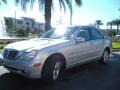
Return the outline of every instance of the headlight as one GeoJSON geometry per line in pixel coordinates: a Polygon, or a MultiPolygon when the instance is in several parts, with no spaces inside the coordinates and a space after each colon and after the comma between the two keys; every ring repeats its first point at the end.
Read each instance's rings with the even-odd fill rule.
{"type": "Polygon", "coordinates": [[[23,53],[21,57],[20,58],[20,59],[27,60],[31,60],[37,55],[38,51],[36,50],[31,50],[33,51],[23,53]]]}

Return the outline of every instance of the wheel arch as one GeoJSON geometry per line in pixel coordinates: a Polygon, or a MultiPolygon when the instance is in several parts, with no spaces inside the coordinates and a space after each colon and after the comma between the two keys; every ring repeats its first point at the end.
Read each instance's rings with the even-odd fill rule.
{"type": "Polygon", "coordinates": [[[61,53],[54,53],[52,54],[46,58],[45,63],[44,61],[43,68],[44,66],[47,62],[48,60],[52,60],[52,58],[55,58],[61,61],[63,66],[62,65],[63,69],[66,69],[66,61],[65,56],[61,53]]]}
{"type": "Polygon", "coordinates": [[[108,50],[108,51],[110,55],[111,51],[109,47],[107,47],[103,50],[108,50]]]}

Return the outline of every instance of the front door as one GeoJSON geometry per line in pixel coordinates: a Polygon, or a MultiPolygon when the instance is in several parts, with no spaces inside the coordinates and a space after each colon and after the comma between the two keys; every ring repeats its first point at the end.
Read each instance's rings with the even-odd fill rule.
{"type": "Polygon", "coordinates": [[[92,46],[90,39],[90,33],[88,29],[86,28],[79,28],[78,31],[75,36],[75,43],[73,47],[73,52],[72,50],[74,58],[75,59],[71,60],[71,64],[74,64],[72,65],[77,64],[90,58],[91,56],[91,50],[90,52],[91,48],[91,44],[92,46]]]}

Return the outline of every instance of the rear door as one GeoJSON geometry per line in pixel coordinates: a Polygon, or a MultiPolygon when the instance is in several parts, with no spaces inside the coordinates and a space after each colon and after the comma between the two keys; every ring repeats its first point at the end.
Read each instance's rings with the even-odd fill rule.
{"type": "Polygon", "coordinates": [[[92,38],[91,43],[92,43],[91,54],[94,54],[92,56],[94,57],[92,58],[100,57],[103,52],[104,44],[104,37],[100,31],[98,29],[94,28],[90,28],[91,40],[92,38]]]}

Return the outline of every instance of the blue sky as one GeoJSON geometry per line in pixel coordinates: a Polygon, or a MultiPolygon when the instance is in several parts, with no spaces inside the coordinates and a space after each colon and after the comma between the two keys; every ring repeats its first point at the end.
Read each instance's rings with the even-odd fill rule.
{"type": "MultiPolygon", "coordinates": [[[[114,19],[119,18],[120,14],[120,11],[117,10],[120,8],[119,4],[120,6],[120,0],[82,0],[82,5],[79,9],[73,2],[74,6],[73,4],[74,9],[73,18],[73,25],[86,24],[94,23],[95,21],[95,20],[99,19],[103,21],[104,25],[105,28],[105,26],[107,21],[110,21],[114,19]]],[[[36,2],[34,7],[33,10],[29,10],[29,8],[26,13],[21,10],[20,7],[16,7],[14,3],[14,0],[7,0],[9,1],[7,5],[1,5],[0,8],[0,17],[4,17],[5,16],[10,17],[14,17],[15,15],[15,10],[16,12],[17,19],[18,18],[22,16],[26,16],[34,18],[38,21],[40,22],[44,22],[44,14],[41,12],[39,12],[39,8],[37,4],[37,2],[36,2]]],[[[55,2],[54,8],[55,6],[52,16],[52,25],[55,25],[59,23],[60,19],[61,16],[62,24],[70,25],[69,24],[69,12],[68,8],[65,14],[63,12],[61,13],[60,14],[59,7],[57,0],[53,0],[55,1],[54,4],[55,2]]]]}

